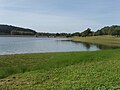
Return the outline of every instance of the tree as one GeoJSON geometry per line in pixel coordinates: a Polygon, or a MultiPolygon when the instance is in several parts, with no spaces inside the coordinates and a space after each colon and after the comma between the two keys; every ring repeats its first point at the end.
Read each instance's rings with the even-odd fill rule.
{"type": "Polygon", "coordinates": [[[101,30],[97,30],[99,31],[95,32],[95,36],[102,35],[103,35],[103,32],[101,30]]]}
{"type": "Polygon", "coordinates": [[[90,28],[88,28],[88,29],[81,33],[81,35],[82,37],[91,36],[93,32],[92,32],[90,28]]]}
{"type": "Polygon", "coordinates": [[[73,36],[81,36],[81,33],[80,32],[76,32],[71,35],[73,36]]]}

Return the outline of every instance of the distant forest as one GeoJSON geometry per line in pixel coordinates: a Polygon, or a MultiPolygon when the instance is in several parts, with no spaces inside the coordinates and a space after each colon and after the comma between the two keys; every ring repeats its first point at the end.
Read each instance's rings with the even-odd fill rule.
{"type": "Polygon", "coordinates": [[[0,25],[0,35],[30,35],[38,37],[67,37],[78,36],[83,37],[90,36],[94,36],[107,35],[120,36],[120,26],[115,25],[113,26],[108,27],[110,26],[108,26],[94,32],[95,31],[93,31],[89,28],[86,30],[82,32],[68,33],[51,33],[37,32],[35,30],[23,28],[10,25],[0,25]]]}
{"type": "Polygon", "coordinates": [[[17,27],[9,25],[0,25],[0,35],[35,35],[36,33],[36,31],[30,29],[20,28],[22,27],[17,27]]]}

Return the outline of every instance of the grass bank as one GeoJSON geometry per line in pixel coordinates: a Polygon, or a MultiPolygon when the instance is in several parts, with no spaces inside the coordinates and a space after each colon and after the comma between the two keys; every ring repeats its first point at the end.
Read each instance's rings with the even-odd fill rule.
{"type": "Polygon", "coordinates": [[[78,42],[86,42],[96,44],[106,45],[111,46],[120,47],[120,37],[110,36],[91,36],[89,37],[73,37],[72,40],[78,42]]]}
{"type": "Polygon", "coordinates": [[[120,88],[120,49],[115,49],[117,50],[105,50],[101,51],[83,52],[79,52],[59,53],[55,53],[35,54],[31,54],[11,55],[6,55],[0,56],[0,90],[50,90],[112,90],[120,88]]]}

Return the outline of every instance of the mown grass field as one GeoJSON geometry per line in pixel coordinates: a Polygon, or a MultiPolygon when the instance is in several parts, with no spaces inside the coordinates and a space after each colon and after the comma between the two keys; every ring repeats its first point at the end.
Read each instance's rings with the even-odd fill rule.
{"type": "Polygon", "coordinates": [[[109,50],[81,52],[75,52],[55,53],[35,54],[30,54],[10,55],[6,55],[0,56],[0,90],[120,90],[120,49],[116,49],[114,50],[109,50]]]}

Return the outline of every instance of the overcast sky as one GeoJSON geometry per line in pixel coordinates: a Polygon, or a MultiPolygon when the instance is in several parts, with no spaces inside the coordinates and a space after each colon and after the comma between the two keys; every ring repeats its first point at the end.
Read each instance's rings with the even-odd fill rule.
{"type": "Polygon", "coordinates": [[[120,0],[0,0],[0,24],[6,24],[20,26],[27,28],[30,28],[40,32],[75,32],[80,31],[80,32],[88,28],[88,27],[94,30],[96,30],[102,27],[110,25],[119,25],[120,23],[120,0]]]}

